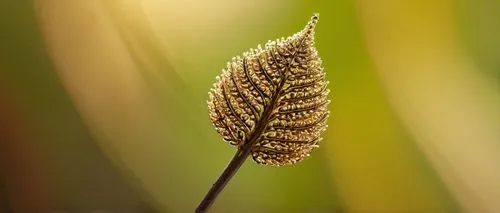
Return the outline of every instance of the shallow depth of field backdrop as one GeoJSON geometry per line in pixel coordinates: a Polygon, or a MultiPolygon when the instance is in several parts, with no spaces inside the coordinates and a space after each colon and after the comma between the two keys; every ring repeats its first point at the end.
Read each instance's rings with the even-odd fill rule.
{"type": "Polygon", "coordinates": [[[280,168],[261,166],[248,160],[215,202],[211,212],[253,213],[258,212],[314,213],[339,212],[500,212],[500,182],[500,0],[431,0],[243,1],[223,0],[213,1],[177,0],[1,0],[0,8],[0,212],[192,212],[236,150],[222,141],[210,124],[206,107],[207,91],[230,58],[271,39],[292,35],[303,27],[314,12],[321,13],[316,34],[316,46],[323,61],[331,91],[329,127],[320,148],[300,164],[280,168]]]}

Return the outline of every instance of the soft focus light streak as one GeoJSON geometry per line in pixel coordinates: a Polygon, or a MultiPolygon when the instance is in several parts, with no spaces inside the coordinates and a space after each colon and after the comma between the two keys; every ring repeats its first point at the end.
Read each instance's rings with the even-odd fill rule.
{"type": "MultiPolygon", "coordinates": [[[[142,5],[155,32],[169,49],[169,58],[178,63],[173,63],[175,69],[186,83],[194,82],[197,84],[207,78],[208,82],[212,79],[210,70],[203,70],[204,65],[203,60],[219,56],[224,53],[224,49],[219,49],[219,45],[236,37],[244,41],[259,35],[266,39],[258,42],[266,42],[268,37],[274,37],[278,35],[265,36],[264,32],[258,34],[252,33],[252,29],[265,27],[267,29],[269,24],[286,23],[291,21],[280,11],[295,11],[296,3],[281,0],[277,1],[254,0],[246,1],[222,0],[209,1],[199,0],[180,0],[176,1],[166,0],[143,0],[142,5]]],[[[236,46],[225,43],[229,47],[236,46]]],[[[223,67],[217,67],[217,72],[223,67]]],[[[237,52],[244,51],[247,49],[241,49],[237,52]]]]}
{"type": "Polygon", "coordinates": [[[500,210],[500,163],[500,137],[499,90],[494,79],[488,79],[481,75],[477,67],[463,51],[456,38],[452,16],[453,2],[448,0],[432,1],[411,0],[404,3],[387,0],[374,2],[366,0],[358,0],[358,7],[370,53],[378,70],[381,79],[392,104],[411,134],[412,134],[435,167],[448,187],[467,211],[474,212],[494,212],[500,210]]]}
{"type": "Polygon", "coordinates": [[[329,129],[323,145],[326,149],[331,167],[332,177],[347,212],[451,212],[458,209],[453,199],[445,189],[429,164],[399,123],[390,106],[376,76],[363,40],[354,2],[350,1],[330,1],[332,4],[323,3],[320,8],[328,8],[326,15],[321,18],[331,25],[323,28],[318,26],[318,50],[324,55],[325,68],[330,78],[332,91],[331,118],[329,122],[329,129]],[[332,37],[321,40],[323,34],[332,37]]]}
{"type": "MultiPolygon", "coordinates": [[[[100,1],[92,0],[67,1],[49,0],[39,0],[36,5],[36,9],[46,44],[61,81],[66,88],[73,102],[91,131],[111,157],[116,163],[123,161],[127,167],[137,173],[147,189],[154,189],[146,179],[149,171],[144,165],[152,164],[151,159],[155,154],[154,150],[159,150],[153,145],[161,143],[151,143],[156,140],[153,136],[148,137],[148,133],[154,132],[157,117],[152,103],[151,96],[139,71],[128,52],[116,29],[100,1]],[[151,146],[144,147],[143,143],[147,143],[151,146]]],[[[143,186],[134,186],[139,190],[143,186]]]]}

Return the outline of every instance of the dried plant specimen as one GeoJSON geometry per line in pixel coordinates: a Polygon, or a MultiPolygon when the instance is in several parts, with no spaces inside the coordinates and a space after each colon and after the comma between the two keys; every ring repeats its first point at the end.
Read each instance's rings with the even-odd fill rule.
{"type": "Polygon", "coordinates": [[[314,45],[314,32],[318,19],[318,14],[314,14],[303,30],[289,37],[267,42],[264,48],[260,46],[232,59],[227,65],[209,93],[208,105],[210,118],[217,131],[223,139],[238,148],[237,153],[226,169],[197,210],[202,213],[210,204],[218,193],[244,161],[250,154],[254,161],[260,164],[280,166],[293,164],[302,160],[311,153],[321,139],[321,133],[325,131],[328,114],[327,106],[329,102],[327,98],[329,91],[320,59],[314,45]],[[222,185],[218,190],[217,185],[222,185]]]}

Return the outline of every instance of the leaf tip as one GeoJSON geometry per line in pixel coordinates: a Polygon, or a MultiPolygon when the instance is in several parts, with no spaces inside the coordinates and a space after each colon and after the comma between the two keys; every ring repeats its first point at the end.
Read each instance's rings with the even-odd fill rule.
{"type": "Polygon", "coordinates": [[[312,15],[311,20],[318,20],[319,18],[319,13],[313,13],[313,17],[312,15]]]}
{"type": "Polygon", "coordinates": [[[311,17],[309,21],[305,27],[303,31],[306,35],[312,35],[319,19],[319,13],[314,13],[311,17]]]}

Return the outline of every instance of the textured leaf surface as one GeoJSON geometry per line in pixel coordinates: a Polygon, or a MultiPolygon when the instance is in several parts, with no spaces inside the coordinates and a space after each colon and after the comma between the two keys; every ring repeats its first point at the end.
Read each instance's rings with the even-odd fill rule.
{"type": "Polygon", "coordinates": [[[329,114],[327,107],[329,100],[327,100],[328,89],[320,59],[314,46],[314,30],[319,16],[315,14],[303,30],[289,37],[267,42],[264,48],[260,46],[232,59],[227,65],[209,93],[208,106],[211,120],[217,131],[225,141],[240,148],[244,146],[250,146],[252,158],[258,163],[273,165],[286,165],[295,163],[305,158],[318,144],[321,139],[320,135],[327,128],[326,121],[329,114]]]}

